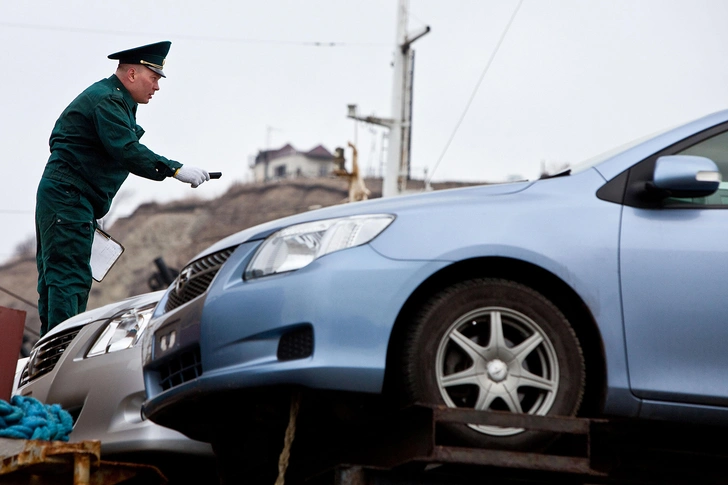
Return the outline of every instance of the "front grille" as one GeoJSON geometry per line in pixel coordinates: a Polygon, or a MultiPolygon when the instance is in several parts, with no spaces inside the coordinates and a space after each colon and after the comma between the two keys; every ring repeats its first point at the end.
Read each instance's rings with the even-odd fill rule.
{"type": "Polygon", "coordinates": [[[78,327],[56,335],[36,345],[32,350],[27,364],[23,370],[19,382],[19,386],[23,386],[52,371],[54,367],[70,344],[82,328],[78,327]]]}
{"type": "Polygon", "coordinates": [[[277,358],[281,361],[295,360],[310,357],[313,353],[313,347],[314,343],[313,334],[313,330],[311,326],[305,326],[289,331],[281,336],[277,352],[277,358]]]}
{"type": "Polygon", "coordinates": [[[165,391],[179,385],[196,378],[202,375],[201,355],[199,347],[187,350],[181,352],[165,363],[159,368],[160,380],[160,386],[165,391]]]}
{"type": "Polygon", "coordinates": [[[235,249],[235,247],[231,247],[196,260],[185,267],[171,285],[172,290],[169,293],[168,299],[165,306],[165,311],[170,311],[190,301],[205,292],[208,288],[216,274],[235,249]]]}

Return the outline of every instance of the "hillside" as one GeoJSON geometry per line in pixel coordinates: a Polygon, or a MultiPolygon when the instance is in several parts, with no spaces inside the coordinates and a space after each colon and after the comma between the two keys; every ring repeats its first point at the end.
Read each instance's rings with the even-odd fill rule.
{"type": "MultiPolygon", "coordinates": [[[[147,282],[157,270],[154,260],[161,257],[170,268],[180,269],[197,253],[224,237],[241,230],[270,220],[317,208],[343,203],[348,193],[346,180],[330,177],[311,179],[296,179],[264,184],[237,185],[218,198],[204,201],[189,199],[163,204],[153,203],[142,205],[130,216],[118,220],[106,230],[122,243],[126,250],[101,284],[94,281],[88,305],[90,309],[151,290],[147,282]]],[[[40,324],[35,304],[37,300],[36,284],[37,274],[34,257],[17,258],[0,267],[0,286],[12,292],[15,297],[0,291],[0,306],[27,311],[26,328],[37,334],[40,324]]],[[[368,179],[366,183],[374,198],[381,196],[381,179],[368,179]]],[[[435,184],[434,189],[450,188],[469,184],[455,183],[435,184]]],[[[418,189],[418,181],[410,181],[407,188],[418,189]]]]}

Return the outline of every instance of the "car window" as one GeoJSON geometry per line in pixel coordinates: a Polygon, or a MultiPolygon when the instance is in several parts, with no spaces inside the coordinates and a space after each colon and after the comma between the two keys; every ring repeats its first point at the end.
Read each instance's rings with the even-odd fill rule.
{"type": "Polygon", "coordinates": [[[706,157],[715,162],[722,176],[723,182],[720,183],[719,188],[714,194],[705,197],[685,198],[671,198],[666,201],[667,205],[676,204],[683,204],[687,203],[699,206],[726,206],[728,209],[728,132],[724,132],[704,140],[677,153],[681,155],[690,155],[706,157]]]}

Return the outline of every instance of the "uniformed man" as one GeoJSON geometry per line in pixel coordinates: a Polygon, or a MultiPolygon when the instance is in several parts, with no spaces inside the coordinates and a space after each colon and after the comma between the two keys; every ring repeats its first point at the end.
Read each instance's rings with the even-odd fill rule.
{"type": "Polygon", "coordinates": [[[42,335],[61,322],[85,310],[92,282],[90,257],[96,221],[107,214],[114,196],[130,173],[157,181],[172,177],[196,187],[209,179],[208,172],[158,155],[139,142],[145,131],[136,122],[137,104],[147,104],[159,87],[159,79],[165,76],[163,66],[172,42],[164,41],[110,54],[108,58],[120,61],[115,74],[92,85],[70,103],[57,120],[50,137],[50,156],[39,184],[36,203],[36,226],[39,309],[42,335]]]}

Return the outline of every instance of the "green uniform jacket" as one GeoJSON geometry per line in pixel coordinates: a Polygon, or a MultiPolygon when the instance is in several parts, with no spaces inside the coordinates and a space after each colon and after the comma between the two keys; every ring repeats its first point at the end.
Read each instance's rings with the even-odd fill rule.
{"type": "Polygon", "coordinates": [[[72,101],[56,122],[50,138],[51,154],[42,177],[62,182],[69,183],[76,187],[92,205],[95,219],[101,219],[109,210],[112,200],[130,172],[136,175],[153,180],[162,180],[173,175],[182,164],[154,153],[139,141],[145,131],[136,122],[137,104],[116,75],[93,84],[72,101]]]}

